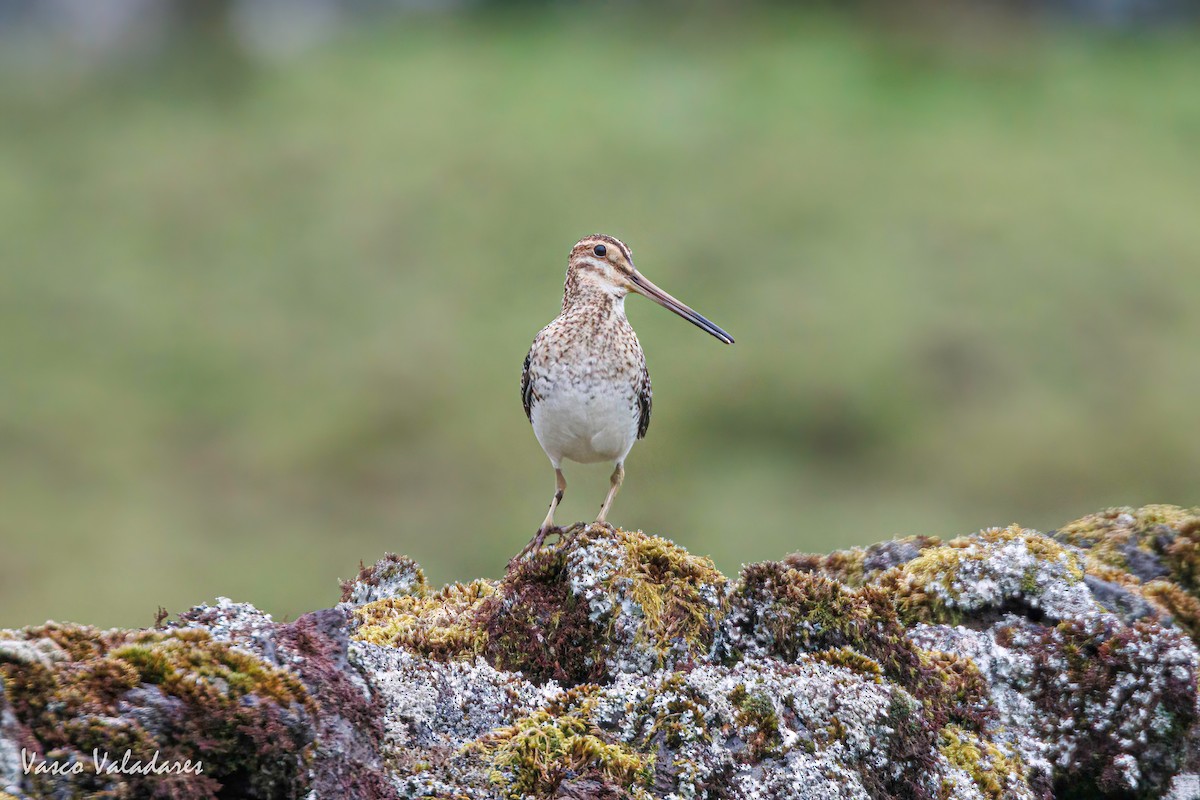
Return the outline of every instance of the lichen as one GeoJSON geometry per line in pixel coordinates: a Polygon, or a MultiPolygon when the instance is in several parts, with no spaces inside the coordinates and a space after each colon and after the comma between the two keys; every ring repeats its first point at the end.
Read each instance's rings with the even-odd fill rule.
{"type": "Polygon", "coordinates": [[[358,575],[354,579],[341,582],[341,602],[357,606],[377,600],[404,595],[422,596],[430,591],[424,572],[413,559],[386,552],[379,561],[369,567],[361,564],[358,575]]]}
{"type": "Polygon", "coordinates": [[[966,615],[990,609],[1000,611],[1012,606],[1026,606],[1059,618],[1069,616],[1091,601],[1086,589],[1080,585],[1084,574],[1081,557],[1057,542],[1037,532],[1014,525],[1006,529],[997,528],[987,529],[974,536],[957,538],[941,546],[928,548],[910,561],[880,575],[878,583],[895,594],[901,614],[906,622],[945,622],[956,625],[966,615]]]}
{"type": "Polygon", "coordinates": [[[924,712],[935,730],[951,719],[976,729],[987,715],[986,688],[968,662],[946,656],[939,658],[923,651],[907,639],[891,595],[873,585],[854,589],[819,575],[795,570],[780,562],[766,562],[746,567],[732,597],[730,614],[725,619],[716,647],[717,656],[732,662],[743,655],[768,656],[795,663],[801,657],[843,647],[877,664],[883,675],[907,689],[924,704],[924,712]]]}

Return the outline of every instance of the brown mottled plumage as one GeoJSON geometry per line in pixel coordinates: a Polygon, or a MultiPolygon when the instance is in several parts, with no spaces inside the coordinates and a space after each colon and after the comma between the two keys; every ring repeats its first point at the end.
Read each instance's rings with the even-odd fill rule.
{"type": "Polygon", "coordinates": [[[560,467],[564,459],[585,463],[612,461],[616,464],[609,491],[596,521],[603,524],[624,476],[623,463],[635,441],[646,436],[653,404],[650,380],[641,346],[624,312],[624,298],[630,291],[647,296],[726,343],[734,342],[727,333],[650,282],[634,268],[630,248],[614,237],[598,234],[580,239],[569,256],[561,314],[538,333],[524,363],[521,381],[522,403],[537,437],[556,471],[556,491],[546,518],[524,552],[537,549],[554,526],[553,516],[567,486],[560,467]]]}

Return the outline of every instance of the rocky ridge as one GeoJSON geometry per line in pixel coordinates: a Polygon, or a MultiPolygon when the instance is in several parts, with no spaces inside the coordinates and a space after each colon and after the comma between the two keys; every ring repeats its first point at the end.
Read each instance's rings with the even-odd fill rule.
{"type": "Polygon", "coordinates": [[[35,798],[471,798],[737,798],[904,799],[1192,798],[1200,796],[1197,633],[1200,629],[1200,508],[1114,508],[1044,533],[1012,525],[953,539],[910,537],[826,555],[796,555],[746,566],[734,581],[667,539],[595,525],[510,567],[503,579],[434,588],[408,558],[389,555],[344,584],[342,604],[283,624],[247,604],[222,599],[147,630],[103,630],[57,622],[0,633],[0,800],[35,798]],[[97,754],[119,760],[126,751],[144,769],[96,770],[97,754]],[[186,763],[202,763],[202,772],[153,769],[186,763]]]}

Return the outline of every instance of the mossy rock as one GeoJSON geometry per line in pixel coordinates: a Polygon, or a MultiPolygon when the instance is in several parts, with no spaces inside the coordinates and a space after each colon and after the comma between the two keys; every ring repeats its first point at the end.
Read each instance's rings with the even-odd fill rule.
{"type": "Polygon", "coordinates": [[[939,733],[938,749],[950,764],[965,771],[976,785],[982,795],[989,800],[1004,800],[1012,794],[1015,785],[1024,780],[1022,762],[1018,755],[1007,753],[993,743],[956,725],[946,725],[939,733]]]}
{"type": "Polygon", "coordinates": [[[410,797],[638,800],[642,798],[817,797],[823,800],[1048,800],[1161,798],[1175,776],[1200,766],[1197,678],[1200,655],[1190,637],[1200,620],[1197,512],[1164,506],[1103,511],[1047,535],[1013,525],[955,538],[911,537],[824,556],[800,555],[746,566],[732,585],[710,563],[663,538],[592,525],[511,565],[503,579],[433,588],[410,558],[389,555],[344,585],[343,604],[285,625],[232,600],[191,610],[163,630],[113,631],[54,624],[0,633],[0,768],[24,797],[294,798],[306,793],[376,800],[410,797]],[[86,776],[82,779],[14,774],[11,755],[24,745],[55,759],[89,759],[91,748],[161,753],[160,759],[202,758],[213,767],[202,776],[86,776]]]}
{"type": "Polygon", "coordinates": [[[312,720],[316,710],[298,677],[228,643],[215,641],[205,629],[184,629],[136,631],[100,630],[85,626],[49,624],[21,630],[19,639],[55,656],[44,660],[0,660],[0,671],[6,698],[32,752],[56,762],[80,761],[91,765],[95,752],[118,759],[127,750],[140,760],[157,751],[159,762],[201,762],[203,774],[98,774],[90,769],[74,776],[29,774],[29,790],[35,795],[86,791],[92,796],[207,798],[219,792],[246,798],[287,798],[303,796],[313,735],[312,720]]]}
{"type": "Polygon", "coordinates": [[[473,659],[484,652],[487,642],[487,633],[479,624],[480,611],[487,599],[496,595],[496,585],[487,581],[476,581],[466,585],[452,584],[440,590],[391,596],[369,602],[355,609],[354,616],[357,626],[354,636],[356,640],[382,645],[402,647],[438,660],[473,659]]]}
{"type": "Polygon", "coordinates": [[[564,693],[546,708],[537,710],[484,737],[469,748],[483,756],[488,764],[492,783],[503,787],[504,796],[518,800],[532,796],[553,796],[567,778],[583,778],[621,787],[633,798],[650,798],[646,790],[654,775],[654,756],[636,752],[599,728],[592,719],[596,700],[594,687],[564,693]]]}
{"type": "Polygon", "coordinates": [[[700,658],[707,653],[725,608],[727,581],[708,558],[694,556],[665,538],[593,525],[553,548],[548,548],[513,566],[483,610],[488,637],[486,656],[497,668],[520,671],[534,681],[556,680],[565,685],[607,680],[626,672],[648,673],[700,658]]]}
{"type": "Polygon", "coordinates": [[[1084,553],[1087,574],[1097,579],[1115,583],[1142,597],[1194,638],[1200,635],[1200,508],[1185,508],[1169,505],[1150,505],[1139,508],[1115,507],[1063,525],[1052,534],[1058,540],[1078,548],[1084,553]]]}
{"type": "Polygon", "coordinates": [[[822,576],[798,570],[780,562],[766,562],[747,566],[732,596],[730,612],[723,623],[716,647],[718,656],[730,663],[745,655],[775,657],[791,664],[803,658],[813,658],[870,673],[876,669],[889,680],[903,686],[922,702],[931,732],[952,720],[977,730],[988,715],[986,699],[987,687],[969,661],[943,653],[929,653],[908,640],[892,595],[877,586],[866,586],[856,589],[822,576]]]}
{"type": "Polygon", "coordinates": [[[360,570],[355,579],[341,582],[341,602],[356,606],[387,598],[403,596],[423,596],[430,591],[424,572],[415,561],[407,557],[385,552],[384,557],[370,567],[360,564],[360,570]]]}
{"type": "Polygon", "coordinates": [[[945,622],[956,624],[968,616],[1027,609],[1061,618],[1091,602],[1090,596],[1081,584],[1084,576],[1083,559],[1077,552],[1038,532],[1015,526],[986,529],[975,535],[956,538],[944,544],[923,549],[917,557],[879,575],[876,583],[895,595],[901,615],[906,622],[945,622]]]}

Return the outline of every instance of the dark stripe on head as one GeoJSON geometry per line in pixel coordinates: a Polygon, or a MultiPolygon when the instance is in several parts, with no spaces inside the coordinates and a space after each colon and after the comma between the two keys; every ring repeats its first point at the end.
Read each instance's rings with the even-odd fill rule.
{"type": "Polygon", "coordinates": [[[589,236],[584,237],[576,243],[574,250],[585,246],[589,250],[593,247],[595,243],[604,243],[607,245],[617,246],[623,254],[626,260],[632,263],[632,254],[630,248],[623,242],[615,237],[604,234],[594,234],[589,236]]]}

